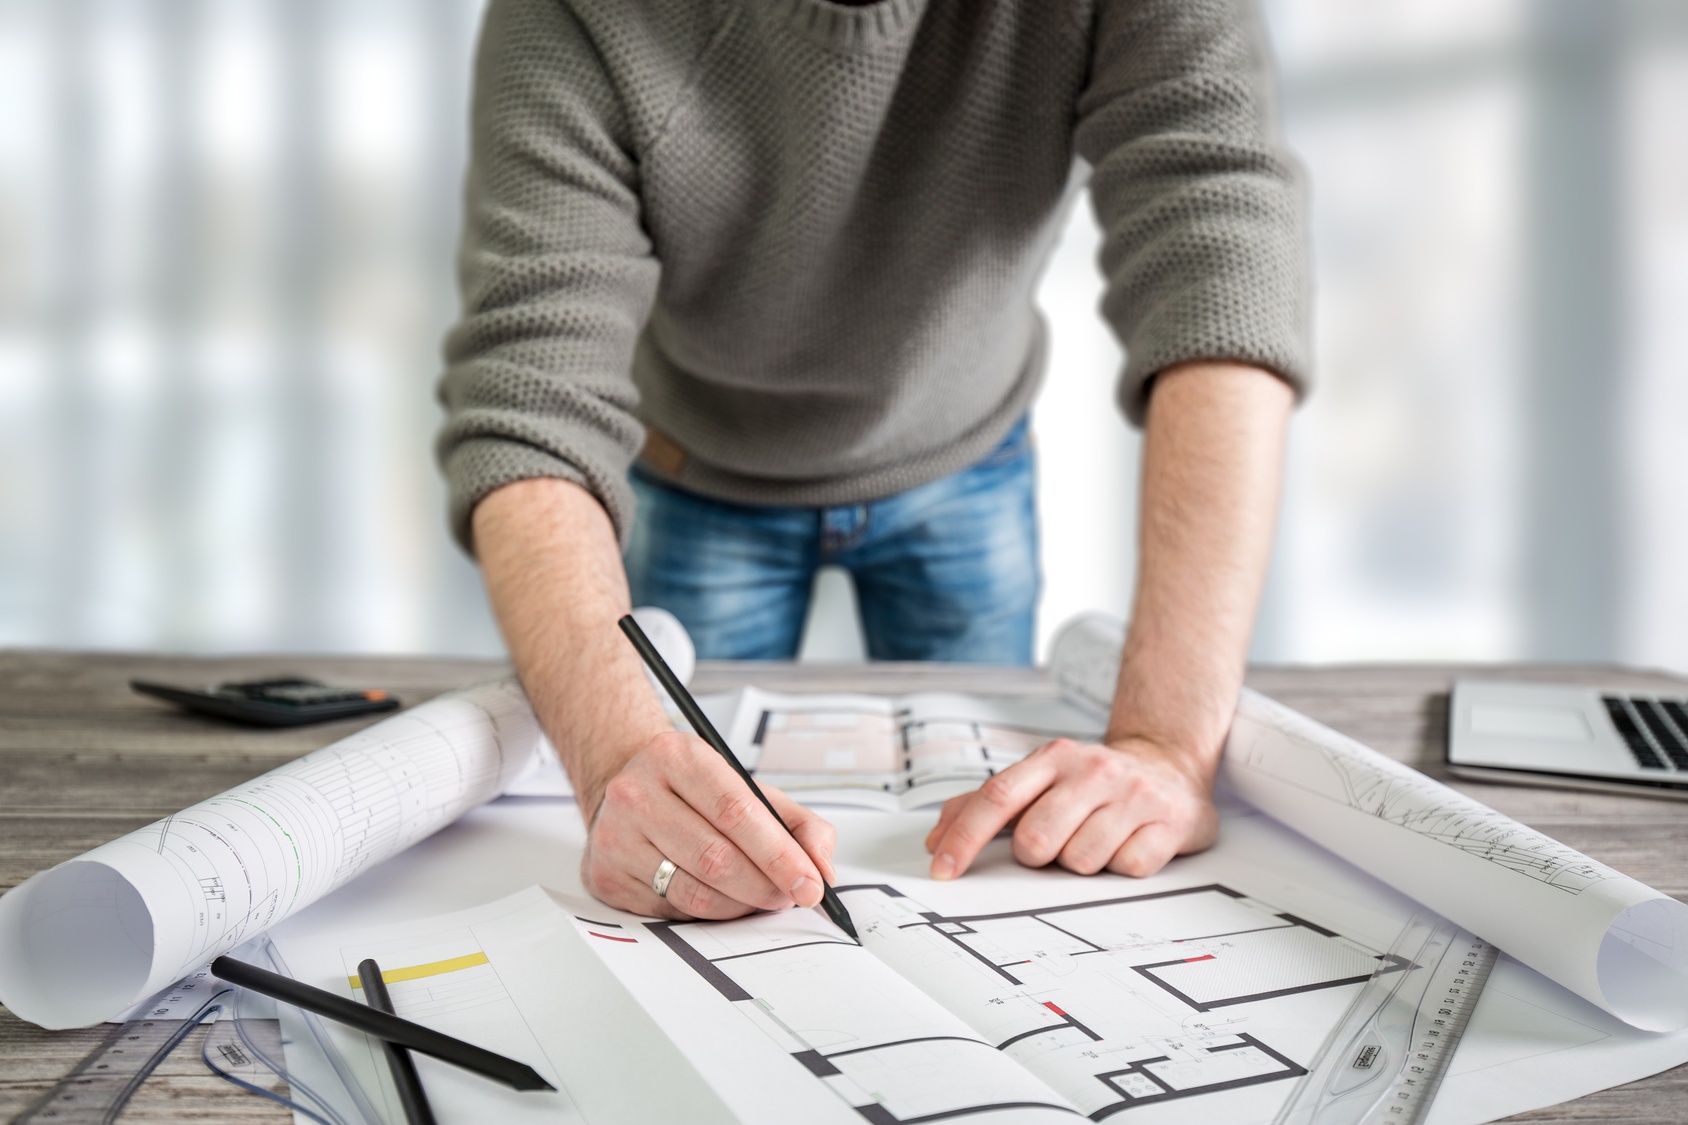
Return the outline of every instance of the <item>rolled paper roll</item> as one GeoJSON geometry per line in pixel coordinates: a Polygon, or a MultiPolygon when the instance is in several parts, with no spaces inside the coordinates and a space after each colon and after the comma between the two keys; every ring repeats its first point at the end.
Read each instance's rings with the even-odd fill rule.
{"type": "MultiPolygon", "coordinates": [[[[1276,819],[1633,1026],[1654,1032],[1688,1028],[1688,906],[1258,693],[1244,688],[1222,758],[1220,777],[1234,792],[1276,819]]],[[[1124,624],[1101,614],[1085,614],[1062,627],[1051,649],[1051,672],[1067,696],[1105,716],[1111,704],[1123,646],[1124,624]]]]}
{"type": "Polygon", "coordinates": [[[429,701],[37,875],[0,897],[0,1002],[21,1018],[52,1029],[91,1025],[121,1013],[197,967],[259,933],[502,792],[539,754],[543,738],[520,684],[510,678],[466,688],[429,701]]]}

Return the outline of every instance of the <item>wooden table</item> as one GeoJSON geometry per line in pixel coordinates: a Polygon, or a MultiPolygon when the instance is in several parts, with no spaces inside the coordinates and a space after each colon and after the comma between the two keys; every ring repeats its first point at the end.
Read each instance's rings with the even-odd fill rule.
{"type": "MultiPolygon", "coordinates": [[[[346,735],[364,723],[357,720],[293,731],[243,731],[181,714],[127,691],[130,677],[191,684],[290,672],[350,685],[385,688],[411,704],[502,669],[495,663],[437,659],[281,658],[209,659],[0,650],[0,891],[32,874],[346,735]]],[[[1607,668],[1367,666],[1324,668],[1258,668],[1249,675],[1251,686],[1669,894],[1688,901],[1688,804],[1643,798],[1452,781],[1441,764],[1450,681],[1467,672],[1507,678],[1588,682],[1683,692],[1682,679],[1607,668]]],[[[1048,681],[1037,672],[909,665],[745,665],[705,663],[693,684],[700,692],[728,689],[750,680],[777,690],[863,690],[889,693],[923,688],[1038,695],[1053,694],[1048,681]]],[[[240,1094],[206,1073],[191,1040],[137,1093],[124,1121],[286,1121],[289,1115],[268,1101],[240,1094]]],[[[46,1033],[0,1009],[0,1120],[12,1120],[97,1043],[101,1029],[46,1033]]],[[[1678,1122],[1688,1117],[1688,1065],[1636,1083],[1517,1118],[1538,1121],[1678,1122]]]]}

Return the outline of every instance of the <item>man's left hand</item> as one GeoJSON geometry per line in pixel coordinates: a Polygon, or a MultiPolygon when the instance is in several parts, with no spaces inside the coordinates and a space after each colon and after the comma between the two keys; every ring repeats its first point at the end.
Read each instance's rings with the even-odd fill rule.
{"type": "Polygon", "coordinates": [[[1159,871],[1173,856],[1206,849],[1217,839],[1218,817],[1211,798],[1211,775],[1184,754],[1141,739],[1123,739],[1111,746],[1057,739],[989,779],[979,790],[948,800],[926,842],[933,879],[953,879],[967,870],[987,843],[1017,818],[1012,838],[1014,858],[1026,866],[1039,867],[1055,862],[1082,875],[1104,870],[1141,878],[1159,871]]]}

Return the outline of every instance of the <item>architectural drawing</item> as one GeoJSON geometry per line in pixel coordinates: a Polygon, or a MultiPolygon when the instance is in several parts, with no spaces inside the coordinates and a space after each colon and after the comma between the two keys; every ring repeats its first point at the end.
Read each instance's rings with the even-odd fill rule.
{"type": "Polygon", "coordinates": [[[518,686],[498,682],[421,706],[317,751],[135,833],[131,839],[147,847],[185,885],[195,886],[202,898],[190,956],[202,959],[228,949],[439,827],[498,791],[500,781],[534,752],[534,723],[518,686]]]}
{"type": "Polygon", "coordinates": [[[1090,719],[1063,702],[1052,700],[987,700],[940,694],[912,695],[896,699],[862,696],[784,696],[747,689],[728,727],[727,740],[759,778],[799,795],[825,791],[859,794],[852,803],[877,802],[904,809],[937,802],[972,788],[1056,737],[1096,738],[1090,719]]]}
{"type": "Polygon", "coordinates": [[[758,774],[872,776],[871,784],[890,792],[903,792],[918,785],[964,777],[976,784],[1047,742],[1059,734],[966,718],[918,717],[908,710],[887,714],[841,709],[762,709],[751,744],[757,748],[758,774]]]}
{"type": "Polygon", "coordinates": [[[792,709],[767,707],[759,708],[751,743],[756,749],[756,772],[786,774],[855,774],[896,775],[906,764],[895,714],[843,708],[819,709],[792,709]]]}
{"type": "MultiPolygon", "coordinates": [[[[255,935],[500,793],[538,754],[540,731],[519,685],[513,679],[485,683],[428,701],[38,875],[7,896],[0,912],[0,942],[26,927],[79,925],[114,934],[118,955],[132,946],[123,935],[137,926],[157,935],[147,964],[130,957],[126,973],[104,977],[111,991],[84,995],[68,1007],[45,995],[36,1010],[30,973],[9,977],[0,957],[0,991],[16,1012],[19,1001],[45,1027],[75,1026],[114,1016],[204,962],[255,935]],[[58,922],[64,902],[99,903],[98,913],[80,923],[58,922]]],[[[66,941],[36,938],[38,948],[69,949],[66,941]]]]}
{"type": "Polygon", "coordinates": [[[1237,767],[1257,771],[1298,788],[1573,895],[1603,881],[1620,878],[1619,873],[1558,842],[1433,781],[1418,772],[1372,752],[1356,753],[1321,730],[1302,731],[1311,721],[1275,704],[1270,716],[1274,738],[1270,744],[1251,732],[1266,724],[1266,712],[1246,697],[1235,730],[1235,747],[1227,757],[1237,767]]]}
{"type": "Polygon", "coordinates": [[[787,914],[762,916],[725,924],[653,923],[646,928],[740,1012],[873,1125],[965,1117],[1015,1107],[1043,1106],[1106,1121],[1138,1107],[1292,1079],[1305,1073],[1274,1033],[1273,1005],[1300,995],[1365,982],[1380,964],[1380,954],[1319,926],[1217,885],[978,915],[948,916],[926,909],[888,884],[837,887],[862,933],[863,948],[787,914]]]}

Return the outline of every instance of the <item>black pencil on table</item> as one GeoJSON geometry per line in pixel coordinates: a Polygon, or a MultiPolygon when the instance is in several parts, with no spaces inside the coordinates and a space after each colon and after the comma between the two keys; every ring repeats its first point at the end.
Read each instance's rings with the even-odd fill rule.
{"type": "Polygon", "coordinates": [[[216,958],[210,966],[215,977],[281,1001],[500,1082],[518,1090],[555,1090],[532,1067],[399,1017],[250,964],[224,956],[216,958]]]}
{"type": "MultiPolygon", "coordinates": [[[[435,1119],[409,1050],[382,1039],[381,1045],[394,1081],[402,1107],[409,1125],[435,1125],[435,1119]]],[[[373,958],[366,958],[358,965],[359,981],[367,1004],[381,1012],[397,1015],[386,986],[380,967],[373,958]]]]}
{"type": "MultiPolygon", "coordinates": [[[[751,775],[740,762],[684,685],[674,673],[631,614],[620,618],[619,625],[697,734],[723,757],[780,825],[795,838],[790,828],[768,800],[751,775]]],[[[823,890],[821,905],[830,919],[855,941],[860,940],[852,919],[835,892],[823,877],[821,883],[823,890]]]]}

